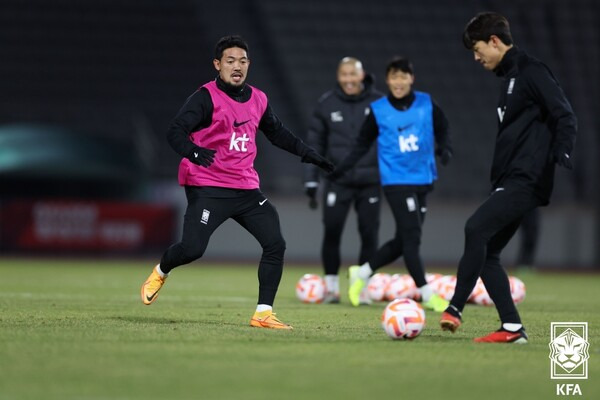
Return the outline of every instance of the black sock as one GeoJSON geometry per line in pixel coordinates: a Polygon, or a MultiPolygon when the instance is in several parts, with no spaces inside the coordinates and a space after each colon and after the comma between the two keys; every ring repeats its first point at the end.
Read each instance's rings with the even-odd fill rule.
{"type": "Polygon", "coordinates": [[[444,312],[448,313],[457,318],[462,319],[462,314],[457,307],[456,307],[451,304],[450,304],[446,309],[444,312]]]}

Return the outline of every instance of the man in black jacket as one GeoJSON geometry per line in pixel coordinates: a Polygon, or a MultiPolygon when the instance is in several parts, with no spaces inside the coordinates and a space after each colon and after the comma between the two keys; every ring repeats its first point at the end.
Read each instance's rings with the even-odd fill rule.
{"type": "Polygon", "coordinates": [[[474,52],[474,59],[487,69],[503,79],[497,111],[499,125],[491,171],[491,195],[468,220],[465,227],[465,250],[458,267],[456,290],[449,306],[443,314],[440,322],[442,329],[454,332],[460,326],[462,310],[480,275],[498,311],[502,325],[500,329],[484,337],[476,338],[475,342],[526,343],[528,339],[517,310],[511,298],[508,276],[500,263],[500,254],[517,229],[523,216],[532,209],[549,204],[554,178],[555,164],[570,169],[572,165],[570,156],[574,146],[577,126],[576,118],[570,105],[556,79],[546,65],[514,46],[508,22],[502,15],[487,12],[478,14],[467,25],[463,34],[464,45],[474,52]]]}
{"type": "MultiPolygon", "coordinates": [[[[374,148],[342,178],[334,182],[325,180],[323,186],[323,212],[324,234],[321,253],[327,288],[326,303],[339,303],[340,242],[346,218],[353,202],[358,218],[358,227],[361,239],[361,247],[358,261],[362,265],[377,251],[380,208],[380,191],[376,149],[374,148]]],[[[369,109],[369,104],[384,95],[374,88],[372,76],[365,74],[361,61],[352,57],[345,57],[340,61],[337,71],[337,86],[321,96],[310,123],[307,139],[307,144],[335,163],[343,159],[351,149],[369,109]]],[[[305,190],[310,199],[311,208],[316,208],[317,203],[316,199],[319,182],[319,170],[307,165],[305,169],[305,190]]],[[[362,297],[362,302],[366,304],[370,302],[365,292],[362,297]]]]}

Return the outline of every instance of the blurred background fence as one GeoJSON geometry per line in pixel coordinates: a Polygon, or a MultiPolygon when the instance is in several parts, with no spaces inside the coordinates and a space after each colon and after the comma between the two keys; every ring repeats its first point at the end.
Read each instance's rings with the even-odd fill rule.
{"type": "MultiPolygon", "coordinates": [[[[305,0],[301,1],[254,0],[221,2],[193,0],[54,0],[3,0],[0,4],[0,227],[0,250],[5,254],[142,254],[158,256],[167,244],[178,239],[185,198],[175,182],[179,158],[165,141],[167,125],[190,93],[217,75],[212,66],[214,44],[222,35],[241,34],[249,41],[252,62],[248,82],[266,91],[276,113],[299,137],[305,137],[307,122],[319,95],[333,87],[337,62],[344,56],[360,57],[366,69],[376,76],[379,90],[385,90],[383,71],[387,61],[396,54],[412,58],[416,72],[416,88],[431,93],[450,120],[456,154],[450,166],[441,169],[424,232],[423,256],[427,262],[455,264],[462,251],[462,228],[467,217],[488,193],[490,161],[496,128],[495,110],[500,80],[476,64],[461,42],[462,28],[477,11],[499,11],[509,19],[516,44],[549,65],[561,83],[579,118],[575,172],[558,171],[552,206],[543,210],[538,263],[555,267],[600,267],[600,195],[598,189],[600,158],[599,125],[600,5],[596,0],[470,1],[305,0]]],[[[303,196],[300,160],[274,147],[261,137],[256,165],[263,190],[279,208],[288,245],[288,259],[315,262],[319,260],[321,229],[320,214],[309,211],[303,196]]],[[[229,222],[212,238],[207,258],[256,258],[259,248],[252,237],[229,222]]],[[[343,248],[345,261],[355,261],[358,241],[353,221],[349,220],[343,248]]],[[[394,234],[386,207],[381,240],[394,234]]],[[[514,258],[514,243],[510,246],[506,260],[514,258]]]]}

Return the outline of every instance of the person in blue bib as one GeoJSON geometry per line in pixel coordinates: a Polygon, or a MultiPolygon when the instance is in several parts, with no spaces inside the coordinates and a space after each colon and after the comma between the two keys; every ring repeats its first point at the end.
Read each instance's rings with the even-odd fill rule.
{"type": "Polygon", "coordinates": [[[433,188],[433,183],[437,179],[436,154],[443,166],[453,157],[448,122],[441,108],[434,102],[429,94],[411,89],[415,78],[412,63],[407,58],[397,57],[389,62],[386,68],[386,81],[389,91],[388,95],[370,104],[370,112],[364,122],[351,152],[328,177],[334,181],[340,177],[355,164],[369,149],[376,140],[381,184],[395,220],[396,235],[381,247],[365,264],[349,267],[349,300],[355,307],[360,304],[359,297],[369,278],[376,270],[404,256],[405,264],[418,289],[424,307],[439,312],[443,312],[449,303],[433,292],[426,280],[424,267],[420,255],[421,230],[426,212],[426,196],[433,188]]]}

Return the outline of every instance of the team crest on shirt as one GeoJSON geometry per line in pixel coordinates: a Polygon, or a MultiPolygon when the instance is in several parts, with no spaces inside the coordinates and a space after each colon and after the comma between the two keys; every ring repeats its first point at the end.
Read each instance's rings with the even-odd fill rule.
{"type": "Polygon", "coordinates": [[[332,123],[333,122],[342,122],[343,120],[343,116],[341,111],[335,111],[330,114],[332,123]]]}

